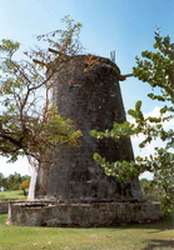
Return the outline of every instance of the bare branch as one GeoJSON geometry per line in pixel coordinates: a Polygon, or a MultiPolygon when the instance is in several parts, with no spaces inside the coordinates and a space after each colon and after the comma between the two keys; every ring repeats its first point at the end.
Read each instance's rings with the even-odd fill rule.
{"type": "Polygon", "coordinates": [[[55,54],[59,54],[60,52],[54,49],[50,48],[48,48],[48,51],[55,54]]]}
{"type": "Polygon", "coordinates": [[[36,60],[38,59],[33,59],[33,62],[40,65],[41,66],[48,68],[48,64],[42,61],[36,60]]]}

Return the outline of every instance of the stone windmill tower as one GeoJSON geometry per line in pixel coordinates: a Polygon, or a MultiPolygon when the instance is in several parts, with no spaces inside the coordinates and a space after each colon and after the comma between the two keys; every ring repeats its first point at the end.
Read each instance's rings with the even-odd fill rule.
{"type": "Polygon", "coordinates": [[[61,115],[72,120],[76,129],[80,129],[83,135],[80,140],[80,144],[76,147],[68,145],[57,146],[50,156],[52,162],[51,166],[43,166],[39,169],[36,194],[37,201],[23,204],[17,204],[12,206],[12,223],[20,225],[37,225],[58,226],[62,225],[93,226],[104,226],[115,225],[119,223],[144,222],[160,219],[160,213],[159,206],[142,201],[141,191],[137,178],[123,185],[118,182],[115,178],[107,176],[101,168],[93,159],[93,153],[98,152],[108,160],[112,162],[118,160],[134,160],[131,142],[129,138],[120,140],[116,142],[111,139],[97,140],[90,135],[90,130],[95,129],[101,131],[112,128],[114,121],[119,122],[124,122],[126,118],[119,84],[120,76],[120,70],[112,61],[106,58],[89,55],[70,56],[66,61],[62,62],[61,69],[54,75],[53,84],[53,101],[57,105],[61,115]]]}
{"type": "Polygon", "coordinates": [[[141,196],[140,188],[137,179],[125,185],[121,185],[112,177],[107,177],[102,170],[93,159],[94,152],[98,152],[109,161],[124,160],[133,160],[133,153],[130,139],[126,139],[115,142],[110,139],[98,141],[90,136],[90,130],[95,129],[101,131],[112,128],[114,121],[118,122],[122,122],[126,120],[119,84],[120,70],[111,60],[104,58],[91,55],[79,55],[70,58],[64,63],[62,69],[54,76],[53,85],[54,92],[53,95],[54,102],[57,106],[61,115],[72,120],[76,128],[81,130],[83,135],[81,139],[78,147],[64,145],[63,147],[58,146],[53,154],[53,162],[51,168],[40,168],[37,190],[37,197],[47,196],[49,198],[55,198],[56,200],[91,201],[128,200],[139,200],[141,196]]]}

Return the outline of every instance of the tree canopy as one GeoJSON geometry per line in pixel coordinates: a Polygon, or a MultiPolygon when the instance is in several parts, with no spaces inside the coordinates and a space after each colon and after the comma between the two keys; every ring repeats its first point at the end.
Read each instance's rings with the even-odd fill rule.
{"type": "Polygon", "coordinates": [[[69,56],[77,54],[82,49],[79,40],[79,35],[81,24],[76,22],[68,16],[63,19],[65,28],[54,31],[37,37],[38,40],[46,43],[47,50],[38,48],[23,53],[23,57],[18,55],[20,48],[20,43],[5,39],[0,42],[0,155],[11,157],[10,160],[15,161],[19,155],[26,155],[29,160],[33,159],[39,163],[46,151],[59,144],[66,143],[77,144],[79,136],[81,135],[80,131],[75,131],[72,120],[66,119],[60,115],[57,108],[52,101],[52,79],[59,70],[61,62],[68,60],[69,56]]]}

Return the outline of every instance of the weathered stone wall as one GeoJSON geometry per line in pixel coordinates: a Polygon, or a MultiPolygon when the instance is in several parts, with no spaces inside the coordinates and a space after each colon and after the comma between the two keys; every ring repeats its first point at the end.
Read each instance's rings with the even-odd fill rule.
{"type": "Polygon", "coordinates": [[[19,200],[19,201],[17,200],[13,201],[15,200],[7,200],[5,201],[0,201],[0,214],[7,213],[8,211],[8,205],[11,204],[16,203],[14,204],[20,203],[20,204],[24,202],[26,201],[23,201],[19,200]]]}
{"type": "Polygon", "coordinates": [[[9,212],[8,211],[8,203],[10,202],[7,201],[3,202],[5,201],[0,201],[0,214],[5,213],[9,212]]]}
{"type": "Polygon", "coordinates": [[[107,177],[102,170],[93,159],[93,153],[98,152],[110,161],[114,161],[123,159],[128,160],[133,160],[133,154],[130,140],[126,139],[115,142],[109,139],[97,141],[89,135],[91,129],[95,129],[100,130],[111,129],[114,121],[121,122],[126,120],[118,79],[119,79],[120,72],[117,66],[108,59],[94,56],[77,56],[70,58],[67,62],[62,65],[62,69],[54,76],[54,88],[53,99],[58,108],[61,115],[72,120],[76,129],[80,129],[83,134],[79,147],[74,147],[65,145],[56,147],[53,156],[53,162],[52,167],[48,170],[41,167],[40,170],[37,188],[37,197],[44,195],[61,200],[74,200],[79,201],[92,200],[101,201],[122,200],[141,199],[141,194],[139,184],[137,180],[131,182],[124,185],[119,184],[113,177],[107,177]]]}
{"type": "Polygon", "coordinates": [[[19,225],[36,226],[78,226],[82,227],[99,226],[114,226],[122,224],[135,223],[148,223],[159,220],[161,218],[161,214],[158,203],[148,203],[138,202],[134,203],[128,202],[110,202],[105,203],[74,203],[69,204],[43,203],[36,203],[35,205],[31,203],[25,204],[13,204],[12,206],[11,223],[19,225]]]}

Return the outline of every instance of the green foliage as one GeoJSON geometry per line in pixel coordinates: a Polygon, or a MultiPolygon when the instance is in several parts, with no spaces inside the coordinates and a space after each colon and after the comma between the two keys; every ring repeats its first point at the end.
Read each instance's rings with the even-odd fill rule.
{"type": "Polygon", "coordinates": [[[136,162],[132,161],[133,162],[123,161],[109,162],[103,157],[102,157],[97,153],[95,153],[93,157],[96,162],[104,169],[106,175],[109,176],[113,176],[117,178],[117,181],[122,182],[124,182],[132,179],[139,175],[143,170],[141,165],[136,164],[136,162]]]}
{"type": "Polygon", "coordinates": [[[143,135],[143,139],[139,145],[141,149],[155,140],[159,139],[164,142],[164,148],[156,148],[154,154],[147,157],[137,157],[134,162],[121,161],[110,163],[106,161],[103,157],[97,154],[94,155],[94,159],[102,166],[107,174],[114,176],[119,180],[126,181],[131,178],[137,176],[146,171],[151,171],[154,175],[154,179],[153,183],[158,191],[162,206],[165,212],[170,212],[174,207],[174,155],[173,151],[174,147],[174,130],[165,128],[165,124],[174,118],[174,46],[169,36],[163,37],[156,31],[155,36],[154,51],[143,51],[141,57],[136,57],[136,65],[133,69],[134,76],[147,83],[153,88],[151,93],[147,96],[153,100],[160,101],[163,105],[160,109],[160,113],[158,117],[153,117],[151,116],[145,117],[141,109],[142,105],[142,101],[137,101],[134,108],[128,111],[134,122],[125,122],[121,124],[115,123],[110,131],[107,130],[103,132],[93,131],[91,134],[98,139],[106,138],[110,137],[116,140],[120,139],[124,137],[136,136],[140,134],[143,135]]]}
{"type": "Polygon", "coordinates": [[[20,43],[18,42],[14,42],[8,39],[2,39],[2,41],[0,47],[0,51],[4,54],[8,54],[10,58],[19,48],[20,46],[20,43]]]}
{"type": "Polygon", "coordinates": [[[5,39],[0,42],[0,154],[8,156],[11,161],[15,161],[20,155],[26,155],[29,159],[34,158],[39,164],[42,156],[55,147],[55,145],[67,143],[74,144],[78,144],[78,139],[81,135],[80,131],[75,131],[72,121],[66,119],[60,115],[51,98],[52,86],[52,81],[54,74],[58,72],[61,63],[69,58],[68,55],[73,55],[79,52],[81,48],[79,40],[79,34],[81,26],[80,23],[76,23],[73,19],[68,16],[64,18],[65,29],[60,29],[45,35],[38,36],[38,40],[43,40],[49,46],[57,52],[53,53],[39,49],[37,51],[33,50],[24,53],[23,59],[17,60],[16,53],[20,48],[20,43],[5,39]]]}
{"type": "Polygon", "coordinates": [[[160,90],[161,94],[159,95],[152,95],[152,99],[156,99],[159,100],[159,98],[163,101],[169,101],[173,102],[174,93],[173,92],[173,88],[174,80],[173,76],[174,72],[174,46],[172,42],[170,40],[170,36],[162,37],[159,32],[155,32],[155,36],[154,51],[143,51],[142,54],[142,58],[137,58],[137,66],[133,68],[134,72],[134,75],[138,77],[141,81],[147,82],[154,88],[158,87],[160,90]]]}
{"type": "Polygon", "coordinates": [[[157,183],[153,178],[153,180],[145,179],[147,178],[143,178],[139,180],[143,196],[146,200],[151,201],[155,201],[160,202],[161,200],[161,195],[159,190],[161,190],[161,188],[157,183]]]}
{"type": "MultiPolygon", "coordinates": [[[[61,19],[64,26],[64,28],[55,30],[46,34],[38,35],[37,38],[39,41],[41,40],[47,43],[47,45],[56,50],[59,54],[73,56],[73,55],[77,55],[79,53],[83,50],[83,47],[79,39],[80,33],[82,26],[81,22],[77,22],[69,15],[68,15],[61,19]]],[[[46,52],[46,57],[48,56],[46,52]]]]}
{"type": "Polygon", "coordinates": [[[168,213],[172,211],[173,211],[174,205],[174,154],[169,152],[168,153],[166,149],[160,148],[162,149],[157,149],[157,153],[154,158],[154,162],[152,162],[153,167],[154,171],[154,181],[155,185],[158,190],[158,192],[161,202],[163,210],[167,212],[168,213]]]}
{"type": "Polygon", "coordinates": [[[3,174],[0,174],[0,187],[3,187],[6,191],[19,190],[21,186],[21,182],[22,183],[26,181],[28,182],[30,181],[30,177],[28,175],[22,176],[19,174],[15,172],[14,174],[11,174],[7,177],[3,176],[3,174]]]}
{"type": "Polygon", "coordinates": [[[108,138],[112,138],[116,140],[120,139],[120,137],[126,137],[130,135],[131,133],[131,135],[135,134],[136,128],[134,125],[126,121],[127,122],[122,123],[122,124],[114,122],[113,127],[111,130],[100,131],[92,130],[91,129],[90,134],[98,139],[108,138]]]}

